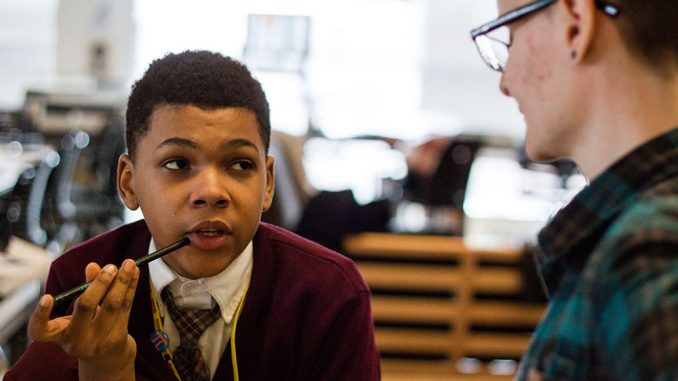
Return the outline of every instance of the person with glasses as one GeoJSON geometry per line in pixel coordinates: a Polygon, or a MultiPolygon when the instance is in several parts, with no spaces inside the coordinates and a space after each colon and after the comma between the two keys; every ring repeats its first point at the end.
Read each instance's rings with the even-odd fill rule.
{"type": "Polygon", "coordinates": [[[500,91],[516,99],[526,123],[525,149],[533,160],[548,161],[567,157],[575,160],[590,183],[547,223],[538,236],[537,263],[551,302],[521,362],[516,380],[678,380],[678,127],[678,0],[541,0],[498,0],[500,17],[470,32],[483,60],[491,69],[501,72],[500,91]]]}

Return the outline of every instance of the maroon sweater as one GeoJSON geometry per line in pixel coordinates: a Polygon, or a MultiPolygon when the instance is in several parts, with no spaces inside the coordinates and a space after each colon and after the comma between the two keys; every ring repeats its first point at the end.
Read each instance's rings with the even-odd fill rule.
{"type": "MultiPolygon", "coordinates": [[[[253,273],[246,300],[238,322],[236,344],[240,380],[347,380],[356,381],[380,379],[379,356],[375,346],[369,291],[350,259],[275,226],[261,223],[253,241],[253,273]]],[[[144,222],[140,221],[122,227],[81,244],[64,254],[52,264],[45,292],[55,295],[84,282],[84,267],[93,260],[101,265],[112,263],[118,265],[126,258],[136,259],[148,253],[150,234],[144,222]]],[[[172,370],[150,343],[149,336],[154,330],[150,301],[149,267],[142,265],[139,283],[130,317],[129,332],[136,341],[138,350],[135,365],[137,380],[175,380],[172,370]]],[[[77,359],[69,356],[56,345],[45,343],[33,343],[5,376],[4,380],[78,380],[77,359]]],[[[214,380],[232,380],[232,369],[229,344],[216,371],[214,380]]],[[[61,315],[67,313],[65,308],[54,313],[61,315]]]]}

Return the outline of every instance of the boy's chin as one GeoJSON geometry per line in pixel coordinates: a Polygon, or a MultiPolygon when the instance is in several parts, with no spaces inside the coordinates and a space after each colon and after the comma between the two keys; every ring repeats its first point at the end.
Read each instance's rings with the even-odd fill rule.
{"type": "Polygon", "coordinates": [[[216,254],[220,257],[209,256],[199,255],[186,255],[187,253],[181,253],[184,254],[181,258],[172,258],[172,260],[166,262],[170,267],[180,275],[186,278],[193,279],[209,277],[214,276],[222,272],[236,258],[227,258],[222,254],[216,254]]]}
{"type": "Polygon", "coordinates": [[[191,279],[205,278],[214,276],[222,272],[227,266],[223,266],[222,268],[194,268],[182,269],[182,271],[176,270],[180,275],[186,278],[191,279]]]}

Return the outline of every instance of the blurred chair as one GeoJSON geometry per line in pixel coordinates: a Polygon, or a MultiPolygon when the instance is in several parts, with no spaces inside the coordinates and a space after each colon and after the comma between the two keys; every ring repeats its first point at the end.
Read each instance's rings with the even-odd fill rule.
{"type": "Polygon", "coordinates": [[[471,167],[477,152],[482,145],[481,139],[464,136],[458,136],[451,138],[443,138],[433,139],[430,143],[436,143],[432,153],[425,152],[429,142],[423,144],[424,155],[440,155],[433,158],[422,157],[421,153],[416,160],[436,160],[437,164],[433,165],[431,173],[420,173],[415,170],[416,163],[410,163],[410,170],[404,186],[407,198],[413,201],[432,206],[451,206],[461,210],[465,196],[465,192],[471,167]]]}
{"type": "Polygon", "coordinates": [[[3,208],[2,222],[3,250],[12,235],[16,236],[43,247],[47,244],[48,234],[42,223],[44,201],[46,196],[49,179],[60,161],[57,153],[51,153],[36,167],[32,167],[24,171],[19,178],[13,190],[5,201],[3,208]]]}
{"type": "Polygon", "coordinates": [[[465,196],[465,192],[472,163],[475,158],[477,152],[482,145],[479,139],[459,137],[454,139],[444,151],[439,165],[430,183],[430,189],[429,202],[434,205],[446,205],[450,204],[461,211],[465,196]]]}
{"type": "Polygon", "coordinates": [[[391,224],[395,231],[428,234],[459,235],[463,234],[463,208],[470,172],[477,153],[484,143],[480,137],[461,135],[450,138],[446,137],[433,138],[416,147],[407,155],[408,173],[402,186],[403,196],[397,206],[394,220],[391,224]],[[417,206],[426,212],[426,222],[414,224],[402,219],[408,215],[401,212],[401,206],[406,208],[411,205],[417,206]]]}
{"type": "Polygon", "coordinates": [[[77,164],[83,149],[89,145],[90,139],[87,133],[80,131],[75,131],[62,137],[59,144],[58,150],[60,161],[50,177],[47,186],[47,192],[44,205],[45,211],[43,220],[49,237],[48,249],[59,255],[69,244],[80,242],[82,238],[82,233],[78,227],[76,217],[76,207],[71,198],[71,192],[73,185],[73,179],[77,164]]]}
{"type": "Polygon", "coordinates": [[[102,233],[122,224],[124,207],[117,193],[117,165],[119,156],[125,152],[124,129],[124,120],[114,116],[110,122],[99,135],[93,138],[93,159],[91,165],[86,169],[91,176],[93,181],[87,184],[74,184],[71,190],[70,198],[76,209],[76,219],[84,240],[102,233]]]}
{"type": "Polygon", "coordinates": [[[308,202],[303,212],[295,233],[338,252],[343,253],[343,241],[347,235],[363,232],[377,232],[386,231],[388,222],[391,217],[390,202],[384,199],[378,200],[362,205],[356,201],[351,190],[343,190],[341,191],[322,191],[312,197],[308,202]]]}
{"type": "Polygon", "coordinates": [[[54,256],[44,248],[49,242],[49,235],[43,224],[44,207],[49,181],[60,162],[58,153],[49,149],[38,151],[45,153],[41,161],[27,161],[13,188],[3,196],[0,208],[0,230],[2,234],[2,246],[0,250],[0,355],[6,366],[13,364],[25,349],[29,343],[26,331],[28,321],[38,299],[54,256]]]}

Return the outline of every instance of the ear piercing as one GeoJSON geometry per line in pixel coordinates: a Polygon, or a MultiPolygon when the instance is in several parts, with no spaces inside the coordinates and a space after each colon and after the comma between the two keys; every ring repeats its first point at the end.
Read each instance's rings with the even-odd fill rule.
{"type": "Polygon", "coordinates": [[[575,60],[577,56],[577,52],[573,50],[572,52],[571,50],[570,57],[570,58],[574,60],[574,58],[575,60]]]}

